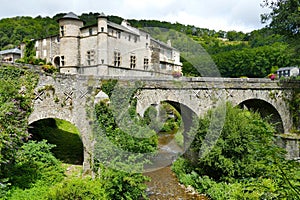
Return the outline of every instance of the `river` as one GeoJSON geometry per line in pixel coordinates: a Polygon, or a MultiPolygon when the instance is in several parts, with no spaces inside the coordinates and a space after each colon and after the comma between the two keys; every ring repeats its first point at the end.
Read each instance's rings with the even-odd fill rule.
{"type": "Polygon", "coordinates": [[[174,173],[171,170],[170,164],[176,159],[178,155],[182,153],[182,148],[179,147],[175,141],[174,135],[168,134],[161,134],[159,138],[159,145],[160,153],[158,157],[154,160],[152,165],[149,168],[148,172],[145,172],[144,175],[151,177],[151,181],[146,183],[148,187],[147,191],[148,197],[152,200],[208,200],[208,198],[203,195],[197,194],[193,189],[189,187],[187,188],[180,184],[174,173]]]}

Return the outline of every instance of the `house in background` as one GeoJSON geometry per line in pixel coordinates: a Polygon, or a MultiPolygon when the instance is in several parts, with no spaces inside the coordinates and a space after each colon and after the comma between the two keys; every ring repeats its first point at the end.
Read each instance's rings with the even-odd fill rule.
{"type": "Polygon", "coordinates": [[[294,67],[287,67],[281,68],[277,70],[277,75],[279,78],[284,77],[298,76],[299,74],[299,68],[296,66],[292,66],[294,67]]]}
{"type": "MultiPolygon", "coordinates": [[[[36,58],[46,59],[46,61],[51,63],[58,67],[61,73],[96,75],[116,75],[141,76],[170,75],[175,71],[181,72],[180,52],[171,46],[171,41],[167,44],[154,39],[147,32],[133,27],[125,20],[120,24],[118,24],[108,21],[107,16],[102,13],[98,16],[97,24],[89,26],[84,26],[84,22],[78,18],[79,17],[71,12],[58,20],[59,26],[59,31],[58,35],[38,40],[35,41],[36,54],[36,58]]],[[[24,52],[24,45],[22,49],[24,52]]]]}
{"type": "Polygon", "coordinates": [[[21,55],[21,50],[17,48],[13,48],[15,49],[11,49],[0,51],[0,61],[5,62],[14,62],[18,59],[20,59],[21,55]]]}

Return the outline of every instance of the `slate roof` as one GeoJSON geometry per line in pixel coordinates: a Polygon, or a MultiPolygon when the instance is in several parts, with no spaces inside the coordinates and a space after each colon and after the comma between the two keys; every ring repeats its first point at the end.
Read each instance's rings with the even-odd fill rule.
{"type": "Polygon", "coordinates": [[[62,19],[73,19],[80,20],[78,16],[72,12],[69,12],[69,13],[61,18],[62,19]]]}
{"type": "Polygon", "coordinates": [[[292,70],[290,69],[299,68],[297,66],[293,66],[291,67],[287,67],[279,68],[277,71],[292,70]]]}
{"type": "Polygon", "coordinates": [[[124,31],[138,36],[139,34],[138,33],[131,30],[124,26],[114,23],[110,21],[107,22],[108,26],[112,27],[116,29],[124,31]]]}
{"type": "Polygon", "coordinates": [[[11,49],[0,51],[0,55],[11,54],[21,54],[21,50],[17,48],[13,48],[15,49],[11,49]]]}

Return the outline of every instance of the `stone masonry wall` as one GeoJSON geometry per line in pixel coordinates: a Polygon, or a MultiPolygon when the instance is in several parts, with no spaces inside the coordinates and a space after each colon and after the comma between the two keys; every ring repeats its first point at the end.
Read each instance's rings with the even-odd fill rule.
{"type": "Polygon", "coordinates": [[[61,74],[50,76],[41,74],[38,85],[35,90],[34,110],[29,119],[29,124],[41,119],[50,118],[59,118],[69,121],[75,125],[80,132],[84,148],[84,169],[89,170],[92,162],[93,138],[92,131],[94,98],[100,90],[101,80],[119,79],[122,85],[126,85],[130,83],[138,82],[141,89],[136,95],[137,101],[137,111],[142,116],[146,109],[153,104],[157,104],[163,101],[172,101],[184,105],[199,116],[203,115],[210,109],[225,101],[230,101],[233,105],[237,105],[248,99],[259,99],[268,102],[280,115],[283,125],[285,133],[288,133],[292,125],[291,117],[288,108],[288,103],[284,100],[289,98],[291,94],[292,88],[279,86],[278,82],[265,79],[237,79],[215,78],[181,78],[177,79],[170,77],[158,78],[160,77],[137,77],[121,76],[117,77],[105,76],[99,77],[83,75],[65,75],[61,74]]]}

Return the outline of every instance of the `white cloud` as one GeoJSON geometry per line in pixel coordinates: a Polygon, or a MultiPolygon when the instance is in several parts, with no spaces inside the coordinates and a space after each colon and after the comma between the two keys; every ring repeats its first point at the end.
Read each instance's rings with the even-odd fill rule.
{"type": "Polygon", "coordinates": [[[234,30],[246,32],[263,27],[260,23],[260,14],[265,11],[260,6],[261,0],[206,0],[188,0],[184,1],[180,0],[98,0],[63,0],[65,1],[57,0],[46,1],[36,0],[28,0],[25,2],[22,0],[3,0],[2,4],[0,8],[0,18],[18,16],[32,16],[34,17],[38,15],[47,16],[52,16],[58,13],[72,11],[78,14],[92,12],[103,12],[108,15],[117,15],[124,18],[133,19],[154,19],[164,21],[176,22],[177,21],[184,24],[188,24],[203,28],[208,28],[217,30],[221,29],[226,31],[230,30],[234,30]]]}

